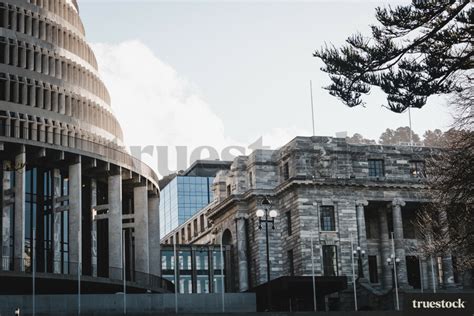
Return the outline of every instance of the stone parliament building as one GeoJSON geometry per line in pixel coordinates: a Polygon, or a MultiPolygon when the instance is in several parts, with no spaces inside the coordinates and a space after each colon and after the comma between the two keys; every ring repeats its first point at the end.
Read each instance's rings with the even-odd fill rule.
{"type": "MultiPolygon", "coordinates": [[[[455,271],[455,258],[448,256],[433,258],[423,256],[419,249],[418,231],[413,221],[421,207],[431,201],[424,171],[425,159],[437,153],[436,149],[424,147],[365,145],[348,144],[345,139],[326,137],[297,137],[277,150],[257,150],[248,156],[236,157],[229,170],[219,172],[214,181],[214,201],[161,240],[165,244],[223,244],[232,247],[231,280],[226,284],[234,291],[256,291],[259,310],[312,310],[312,266],[311,246],[313,238],[314,271],[316,276],[318,310],[331,309],[353,309],[352,274],[354,264],[359,296],[359,308],[393,309],[394,267],[386,262],[390,258],[397,261],[397,279],[401,294],[405,291],[418,291],[422,288],[427,292],[448,290],[457,291],[472,287],[471,274],[461,275],[455,271]],[[273,229],[269,227],[270,285],[267,285],[267,267],[265,226],[261,230],[256,214],[265,196],[270,200],[272,209],[278,210],[273,229]],[[270,287],[274,298],[270,308],[263,295],[259,298],[259,288],[270,287]]],[[[440,209],[440,216],[446,214],[440,209]]]]}
{"type": "Polygon", "coordinates": [[[120,291],[123,277],[130,281],[129,292],[162,292],[172,289],[172,284],[160,278],[160,261],[158,212],[159,204],[158,178],[153,170],[127,153],[124,148],[122,130],[112,111],[109,94],[99,76],[96,59],[85,38],[85,31],[79,16],[79,9],[75,0],[8,0],[0,2],[0,172],[1,237],[0,293],[16,294],[31,293],[31,279],[28,275],[36,265],[38,293],[75,293],[78,273],[82,275],[84,293],[106,292],[113,293],[120,291]]]}

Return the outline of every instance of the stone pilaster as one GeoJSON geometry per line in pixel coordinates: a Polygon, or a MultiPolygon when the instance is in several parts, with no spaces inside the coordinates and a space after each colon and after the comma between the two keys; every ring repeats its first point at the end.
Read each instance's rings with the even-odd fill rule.
{"type": "Polygon", "coordinates": [[[26,256],[25,249],[25,201],[26,163],[26,156],[25,147],[22,146],[20,153],[16,155],[14,167],[15,171],[15,195],[14,202],[15,200],[14,215],[14,245],[15,271],[23,271],[24,267],[24,260],[26,256]]]}
{"type": "Polygon", "coordinates": [[[5,161],[2,166],[4,171],[3,170],[2,189],[2,202],[3,200],[2,210],[2,265],[1,269],[6,271],[10,269],[10,262],[12,253],[11,244],[11,220],[12,222],[11,213],[11,209],[13,204],[11,199],[12,180],[12,176],[11,172],[6,171],[5,165],[9,165],[9,161],[5,161]]]}
{"type": "Polygon", "coordinates": [[[149,266],[150,274],[155,275],[161,275],[160,239],[159,208],[159,197],[151,197],[148,201],[148,216],[149,224],[148,228],[149,240],[149,266]]]}
{"type": "Polygon", "coordinates": [[[406,258],[403,240],[404,240],[403,231],[403,224],[401,207],[406,205],[404,201],[400,199],[394,199],[392,202],[393,231],[393,235],[395,246],[395,253],[396,257],[400,259],[398,266],[397,264],[398,283],[400,287],[405,287],[408,285],[406,265],[406,258]]]}
{"type": "Polygon", "coordinates": [[[80,239],[82,222],[82,179],[81,160],[79,155],[77,162],[69,166],[69,262],[71,263],[69,271],[70,274],[77,274],[77,266],[80,262],[81,255],[81,251],[80,247],[82,243],[80,239]]]}
{"type": "Polygon", "coordinates": [[[97,213],[96,209],[97,205],[97,183],[96,179],[92,178],[91,181],[91,210],[92,214],[91,219],[92,220],[91,227],[91,254],[92,276],[97,278],[97,221],[95,217],[97,213]]]}
{"type": "Polygon", "coordinates": [[[387,215],[387,209],[383,207],[378,210],[379,219],[380,243],[380,250],[382,269],[382,279],[381,277],[382,284],[385,289],[391,288],[392,284],[392,272],[391,268],[387,264],[387,260],[390,256],[391,250],[389,238],[388,226],[387,215]]]}
{"type": "Polygon", "coordinates": [[[133,188],[134,196],[134,202],[135,224],[135,267],[136,271],[137,271],[149,274],[149,246],[148,239],[149,235],[148,230],[148,197],[147,186],[141,186],[133,188]]]}
{"type": "Polygon", "coordinates": [[[249,287],[248,261],[247,254],[247,243],[246,220],[249,216],[245,214],[236,214],[236,229],[237,247],[239,282],[239,292],[245,292],[249,287]]]}
{"type": "Polygon", "coordinates": [[[367,241],[366,230],[365,217],[364,206],[368,206],[368,201],[364,200],[357,200],[356,203],[357,228],[358,236],[358,244],[361,248],[361,250],[365,251],[365,255],[362,259],[362,267],[365,279],[369,279],[369,273],[367,256],[368,254],[367,241]]]}
{"type": "Polygon", "coordinates": [[[61,225],[62,227],[61,218],[61,213],[59,210],[61,203],[57,200],[61,198],[61,179],[60,170],[54,168],[53,173],[53,201],[54,205],[53,210],[53,273],[61,273],[61,225]]]}
{"type": "Polygon", "coordinates": [[[115,279],[122,279],[122,203],[122,180],[121,171],[118,174],[109,176],[108,181],[108,196],[109,202],[108,233],[109,237],[108,241],[109,253],[109,277],[115,279]]]}

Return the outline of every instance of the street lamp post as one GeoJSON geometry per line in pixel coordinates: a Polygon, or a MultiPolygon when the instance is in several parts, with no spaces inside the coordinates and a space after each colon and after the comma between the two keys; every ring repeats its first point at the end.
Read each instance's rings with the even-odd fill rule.
{"type": "Polygon", "coordinates": [[[221,285],[222,289],[221,293],[222,307],[222,313],[225,313],[225,292],[224,273],[224,260],[223,241],[223,231],[221,234],[220,247],[220,251],[221,277],[221,285]]]}
{"type": "Polygon", "coordinates": [[[356,259],[357,257],[358,267],[358,278],[363,278],[364,276],[362,262],[362,258],[366,257],[365,256],[365,250],[362,250],[360,246],[357,246],[356,249],[353,249],[353,255],[356,259]]]}
{"type": "Polygon", "coordinates": [[[279,213],[273,209],[271,211],[271,204],[266,196],[264,198],[261,204],[262,208],[257,210],[256,215],[259,220],[259,225],[258,227],[260,231],[262,228],[262,223],[265,223],[266,243],[267,278],[267,286],[269,309],[271,309],[271,296],[269,291],[270,273],[271,269],[270,268],[269,242],[269,231],[268,224],[271,223],[272,225],[272,229],[275,229],[275,219],[279,213]]]}
{"type": "Polygon", "coordinates": [[[393,232],[391,233],[392,237],[392,253],[388,259],[387,257],[387,264],[393,266],[393,273],[396,301],[396,310],[399,311],[399,302],[398,283],[397,266],[400,262],[400,258],[396,257],[395,250],[394,240],[394,236],[393,232]]]}
{"type": "Polygon", "coordinates": [[[354,299],[354,310],[357,311],[358,309],[357,290],[355,273],[354,260],[355,254],[356,256],[357,251],[354,250],[354,243],[352,233],[350,234],[351,246],[351,251],[352,253],[351,258],[352,276],[352,280],[354,299]]]}

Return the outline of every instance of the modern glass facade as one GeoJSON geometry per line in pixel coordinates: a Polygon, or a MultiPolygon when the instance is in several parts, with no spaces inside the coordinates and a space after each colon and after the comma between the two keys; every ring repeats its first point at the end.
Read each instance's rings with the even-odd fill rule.
{"type": "Polygon", "coordinates": [[[162,245],[161,255],[162,265],[162,277],[170,281],[174,284],[178,283],[178,293],[218,293],[222,292],[222,278],[224,278],[224,285],[227,293],[231,287],[229,283],[232,279],[229,274],[232,272],[228,268],[230,264],[230,245],[223,248],[224,257],[222,259],[220,246],[188,245],[176,245],[176,249],[171,245],[162,245]],[[175,252],[178,258],[178,262],[175,261],[175,252]],[[225,264],[222,270],[222,263],[225,264]]]}
{"type": "Polygon", "coordinates": [[[171,231],[183,223],[201,209],[207,205],[213,200],[212,185],[214,177],[186,176],[177,176],[172,180],[161,190],[160,209],[160,238],[164,236],[171,231]]]}

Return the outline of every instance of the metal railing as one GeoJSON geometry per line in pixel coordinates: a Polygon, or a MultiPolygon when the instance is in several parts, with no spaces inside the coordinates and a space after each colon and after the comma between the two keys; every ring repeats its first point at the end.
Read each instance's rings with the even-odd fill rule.
{"type": "MultiPolygon", "coordinates": [[[[95,265],[86,265],[82,264],[80,270],[77,262],[46,260],[36,260],[36,273],[40,273],[56,275],[70,275],[73,279],[77,279],[78,271],[81,270],[81,277],[86,276],[104,280],[123,281],[124,272],[123,268],[107,267],[104,269],[95,265]]],[[[153,291],[159,289],[169,292],[174,292],[174,284],[168,280],[156,275],[134,270],[125,270],[125,277],[129,286],[134,284],[142,288],[153,291]]],[[[32,258],[23,258],[7,257],[3,256],[1,260],[0,272],[10,272],[24,274],[32,274],[33,270],[33,263],[32,258]]]]}
{"type": "MultiPolygon", "coordinates": [[[[134,157],[117,145],[113,147],[109,145],[98,143],[81,137],[73,136],[69,133],[59,133],[50,130],[59,128],[61,127],[53,125],[45,125],[44,129],[40,128],[22,127],[15,125],[5,124],[6,117],[0,117],[0,137],[9,137],[15,139],[38,142],[54,146],[54,145],[92,153],[95,156],[101,157],[105,160],[111,160],[129,167],[142,175],[150,177],[157,185],[159,180],[157,175],[153,169],[139,159],[134,157]]],[[[30,121],[21,120],[21,125],[28,124],[37,125],[42,124],[30,121]]],[[[9,118],[13,120],[19,120],[16,118],[9,118]]]]}

